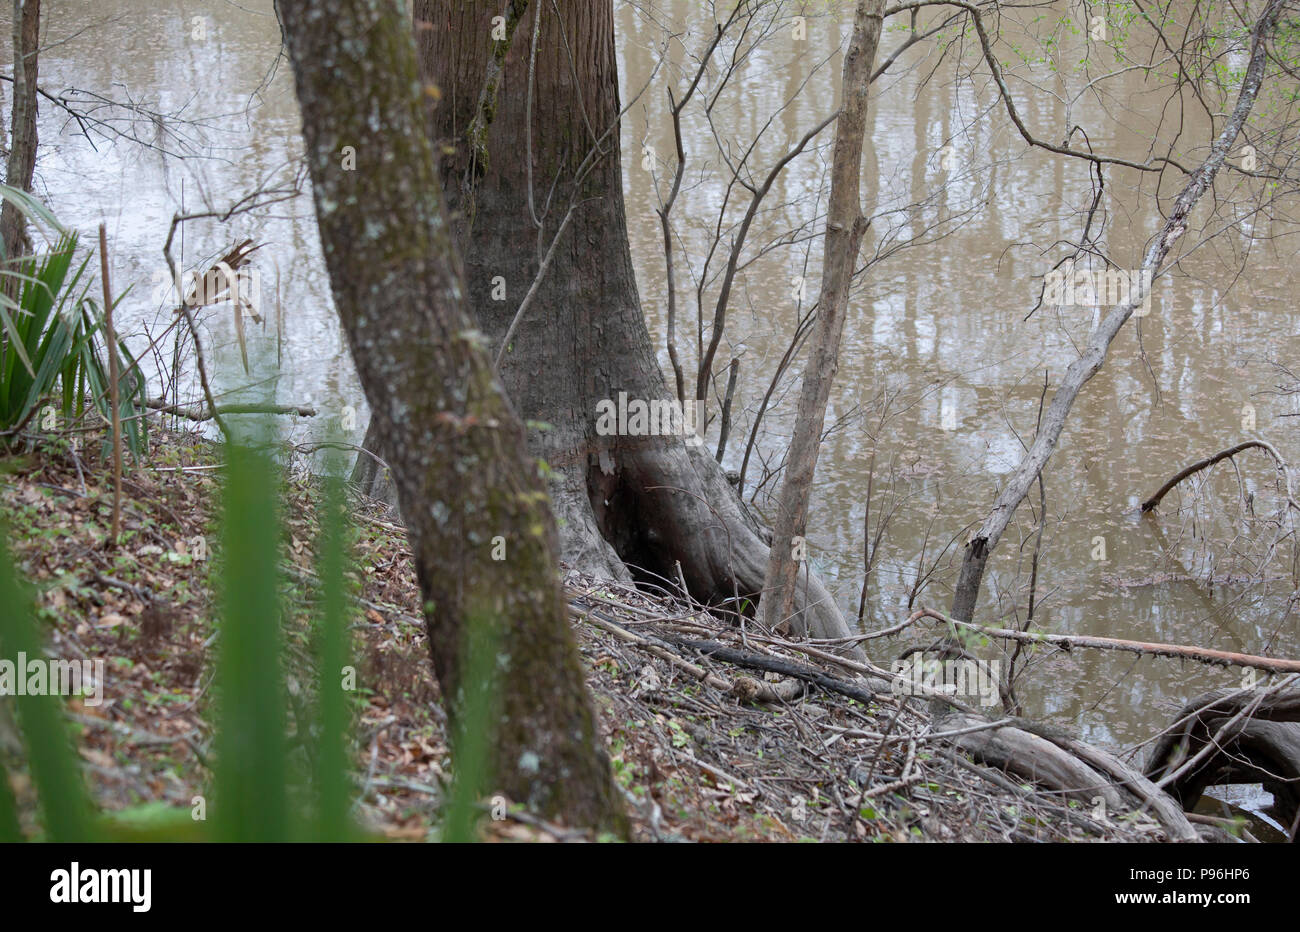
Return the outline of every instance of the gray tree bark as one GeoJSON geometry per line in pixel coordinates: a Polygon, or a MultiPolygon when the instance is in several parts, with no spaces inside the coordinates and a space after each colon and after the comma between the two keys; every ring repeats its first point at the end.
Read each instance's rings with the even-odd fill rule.
{"type": "Polygon", "coordinates": [[[466,309],[466,283],[444,208],[426,121],[410,26],[400,0],[281,0],[280,13],[296,80],[320,234],[335,301],[375,423],[382,432],[417,571],[433,663],[453,720],[462,715],[465,691],[476,686],[462,677],[462,654],[472,626],[491,625],[499,682],[492,738],[491,783],[482,792],[500,792],[551,819],[623,833],[627,828],[617,789],[600,743],[558,576],[556,531],[536,462],[527,451],[523,427],[494,373],[487,347],[466,309]],[[353,146],[356,165],[349,171],[342,158],[344,147],[353,146]]]}
{"type": "MultiPolygon", "coordinates": [[[[13,22],[14,88],[11,115],[11,143],[6,168],[6,185],[29,192],[33,182],[38,142],[37,119],[37,90],[39,55],[40,0],[13,0],[13,22]]],[[[11,260],[31,251],[23,214],[6,200],[0,211],[0,241],[3,245],[5,258],[11,260]]]]}
{"type": "MultiPolygon", "coordinates": [[[[599,576],[664,584],[681,570],[692,596],[705,604],[735,603],[752,608],[762,589],[769,546],[709,452],[678,435],[606,433],[599,429],[598,405],[621,397],[649,402],[677,400],[661,372],[644,323],[627,240],[619,148],[619,100],[611,0],[558,0],[553,4],[515,0],[506,7],[505,41],[492,41],[493,17],[502,15],[501,3],[415,0],[414,15],[422,78],[432,89],[431,127],[456,238],[466,262],[469,304],[494,353],[499,351],[527,292],[533,296],[503,355],[500,378],[525,421],[548,425],[530,432],[530,449],[552,469],[551,497],[561,528],[562,558],[572,566],[599,576]],[[539,281],[538,273],[549,254],[553,259],[539,281]]],[[[825,638],[851,634],[829,591],[813,576],[806,590],[808,630],[825,638]]],[[[387,458],[384,433],[372,427],[366,445],[387,458]]]]}

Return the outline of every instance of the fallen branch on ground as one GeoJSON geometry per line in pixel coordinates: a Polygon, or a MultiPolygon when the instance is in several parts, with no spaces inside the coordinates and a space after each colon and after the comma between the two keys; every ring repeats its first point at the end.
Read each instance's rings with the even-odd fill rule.
{"type": "Polygon", "coordinates": [[[678,646],[698,651],[706,656],[742,667],[793,677],[865,703],[876,698],[874,691],[867,687],[838,679],[808,666],[726,646],[716,641],[698,640],[672,637],[666,640],[678,646]]]}
{"type": "MultiPolygon", "coordinates": [[[[217,406],[216,411],[218,415],[237,414],[290,414],[302,417],[315,417],[318,413],[316,409],[308,406],[253,403],[232,403],[217,406]]],[[[211,409],[204,407],[193,407],[167,403],[160,399],[148,399],[145,404],[147,408],[162,413],[175,415],[192,421],[201,422],[215,419],[211,409]]]]}
{"type": "Polygon", "coordinates": [[[910,618],[928,617],[952,625],[976,631],[987,636],[1029,643],[1043,643],[1057,646],[1067,651],[1074,647],[1131,652],[1146,655],[1184,658],[1219,666],[1233,665],[1280,673],[1300,672],[1300,660],[1276,658],[1189,646],[1092,636],[1034,633],[988,627],[971,622],[959,621],[936,611],[923,608],[913,613],[910,618]]]}
{"type": "Polygon", "coordinates": [[[589,608],[581,608],[571,602],[570,607],[584,620],[626,642],[634,644],[683,670],[690,676],[742,701],[753,701],[770,703],[788,701],[798,697],[803,691],[802,684],[796,683],[794,689],[782,683],[770,684],[747,677],[739,677],[733,681],[693,664],[673,651],[669,645],[659,639],[631,632],[612,619],[589,608]]]}

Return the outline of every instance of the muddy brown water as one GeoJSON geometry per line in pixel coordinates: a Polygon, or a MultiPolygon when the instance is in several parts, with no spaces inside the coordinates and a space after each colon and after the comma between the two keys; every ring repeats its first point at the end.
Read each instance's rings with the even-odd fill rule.
{"type": "MultiPolygon", "coordinates": [[[[914,603],[946,609],[965,527],[981,518],[1032,434],[1046,370],[1054,385],[1095,320],[1090,307],[1034,308],[1043,274],[1060,255],[1037,248],[1077,234],[1089,193],[1086,169],[1025,148],[980,81],[953,83],[949,66],[923,86],[929,59],[917,51],[873,86],[863,195],[878,213],[865,246],[871,253],[937,222],[931,243],[900,250],[873,266],[853,296],[812,504],[809,538],[814,558],[848,614],[858,614],[867,482],[874,463],[872,527],[893,512],[870,581],[863,627],[877,629],[905,618],[919,568],[944,555],[914,603]],[[893,399],[881,425],[880,393],[893,399]]],[[[1277,487],[1269,462],[1253,453],[1220,468],[1196,498],[1173,494],[1157,519],[1139,517],[1136,506],[1179,467],[1256,432],[1300,464],[1292,398],[1270,393],[1287,380],[1270,364],[1297,358],[1295,227],[1247,220],[1265,240],[1248,245],[1238,227],[1184,261],[1178,273],[1156,281],[1150,314],[1128,325],[1076,405],[1045,480],[1047,514],[1037,584],[1036,622],[1046,630],[1193,644],[1238,651],[1300,656],[1300,620],[1287,613],[1289,550],[1261,566],[1277,487]],[[1254,520],[1239,504],[1238,482],[1253,495],[1254,520]],[[1245,406],[1254,406],[1255,431],[1242,428],[1245,406]]],[[[155,121],[97,111],[154,148],[84,139],[65,115],[43,101],[38,186],[63,220],[89,235],[102,219],[108,226],[116,285],[136,284],[123,313],[136,342],[166,326],[161,249],[173,213],[227,205],[260,184],[291,178],[300,146],[291,78],[269,2],[100,1],[51,5],[41,66],[45,88],[79,87],[200,122],[164,132],[155,121]]],[[[241,367],[229,308],[203,313],[218,388],[234,399],[262,395],[348,417],[359,442],[365,408],[332,311],[309,198],[300,197],[221,225],[208,219],[186,224],[182,243],[186,268],[247,235],[265,244],[256,261],[267,324],[251,328],[252,372],[241,367]],[[284,334],[274,333],[277,284],[284,334]]],[[[699,269],[726,186],[718,140],[738,151],[768,126],[751,159],[760,178],[787,144],[834,110],[840,58],[832,52],[849,21],[812,17],[802,43],[781,29],[750,56],[715,104],[716,140],[697,106],[684,117],[689,171],[675,214],[684,277],[699,269]]],[[[1077,725],[1088,740],[1124,750],[1147,738],[1188,696],[1240,682],[1240,672],[1115,653],[1035,654],[1019,691],[1030,714],[1077,725]]],[[[622,132],[629,231],[647,318],[664,366],[665,277],[655,184],[666,194],[673,145],[664,88],[691,60],[677,43],[641,98],[664,41],[664,31],[633,5],[619,2],[616,17],[626,116],[622,132]],[[643,169],[646,145],[657,152],[655,173],[643,169]]],[[[747,265],[738,281],[717,368],[740,356],[736,423],[725,464],[735,470],[771,373],[801,312],[795,277],[815,296],[820,263],[816,241],[806,236],[747,265]]],[[[1055,140],[1068,121],[1089,127],[1093,146],[1141,158],[1149,148],[1166,95],[1143,89],[1137,72],[1114,77],[1104,98],[1080,93],[1081,76],[1033,64],[1018,72],[1053,93],[1016,91],[1030,125],[1055,140]]],[[[778,177],[744,257],[825,210],[830,132],[778,177]]],[[[990,564],[981,603],[982,620],[1024,618],[1038,499],[1036,488],[990,564]]],[[[1151,182],[1114,170],[1107,175],[1104,248],[1121,264],[1136,265],[1146,238],[1158,225],[1151,182]]],[[[761,430],[746,479],[749,494],[782,456],[798,382],[788,377],[761,430]]],[[[688,0],[658,5],[695,55],[711,27],[688,0]]],[[[696,357],[694,283],[687,282],[681,326],[689,381],[696,357]]],[[[869,645],[883,663],[912,641],[905,637],[869,645]]],[[[287,426],[291,437],[308,441],[322,429],[325,418],[287,426]]],[[[736,190],[728,223],[736,223],[748,194],[736,190]]],[[[1077,37],[1062,46],[1062,60],[1079,59],[1077,37]]],[[[902,38],[887,28],[881,48],[891,51],[902,38]]]]}

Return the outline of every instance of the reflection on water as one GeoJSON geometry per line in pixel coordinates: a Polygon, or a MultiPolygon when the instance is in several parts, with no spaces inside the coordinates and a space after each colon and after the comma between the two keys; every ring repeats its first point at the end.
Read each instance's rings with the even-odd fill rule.
{"type": "Polygon", "coordinates": [[[1289,828],[1280,824],[1271,811],[1273,796],[1262,788],[1261,784],[1230,784],[1209,787],[1193,811],[1206,815],[1243,821],[1251,833],[1261,842],[1282,843],[1289,841],[1290,835],[1289,828]]]}
{"type": "MultiPolygon", "coordinates": [[[[947,608],[954,557],[1031,438],[1046,376],[1054,386],[1095,320],[1087,308],[1032,309],[1053,256],[1035,247],[1075,236],[1090,193],[1086,169],[1025,148],[977,82],[928,84],[923,46],[873,86],[864,193],[878,217],[868,235],[867,258],[882,254],[853,294],[809,524],[817,561],[848,613],[858,611],[868,477],[874,463],[872,531],[889,518],[870,581],[864,627],[878,628],[902,618],[919,577],[929,576],[915,603],[947,608]],[[933,242],[895,249],[916,234],[933,242]]],[[[1047,514],[1036,592],[1036,622],[1050,630],[1194,644],[1250,653],[1300,654],[1300,627],[1286,612],[1287,579],[1244,587],[1231,580],[1260,556],[1259,527],[1232,505],[1238,481],[1228,466],[1207,486],[1194,522],[1174,517],[1175,495],[1160,519],[1140,519],[1135,507],[1179,467],[1243,438],[1243,406],[1253,404],[1258,432],[1299,463],[1290,398],[1264,394],[1280,382],[1269,361],[1296,357],[1296,333],[1290,309],[1298,268],[1286,239],[1254,245],[1239,277],[1232,273],[1243,243],[1197,253],[1156,284],[1152,313],[1117,339],[1106,365],[1079,398],[1045,483],[1047,514]],[[1196,542],[1206,534],[1220,543],[1210,552],[1196,542]]],[[[117,282],[137,282],[126,311],[138,341],[171,323],[161,295],[163,241],[174,213],[225,209],[253,188],[292,181],[298,149],[296,104],[269,0],[195,3],[100,0],[51,6],[41,70],[46,88],[80,87],[194,121],[169,136],[150,120],[117,123],[155,147],[83,139],[73,122],[43,101],[39,186],[62,218],[84,231],[107,221],[117,282]]],[[[198,265],[247,235],[267,245],[257,254],[265,310],[279,303],[284,341],[278,348],[274,313],[252,331],[252,373],[242,370],[228,309],[204,312],[219,389],[317,405],[330,418],[355,405],[359,441],[365,410],[332,312],[309,200],[302,196],[255,215],[194,221],[183,229],[184,265],[198,265]]],[[[742,359],[728,468],[738,468],[755,413],[818,278],[830,132],[779,176],[750,237],[717,367],[742,359]],[[793,245],[757,255],[761,246],[802,229],[793,245]],[[808,278],[802,307],[792,281],[808,278]]],[[[1037,652],[1020,692],[1030,714],[1078,724],[1089,739],[1121,748],[1141,741],[1200,690],[1236,684],[1240,673],[1121,654],[1037,652]]],[[[663,86],[690,63],[679,42],[643,97],[632,99],[653,71],[664,33],[629,3],[618,3],[616,23],[627,117],[622,128],[629,229],[647,320],[666,369],[663,260],[654,184],[666,193],[664,154],[674,151],[663,86]],[[662,154],[655,175],[641,169],[643,144],[662,154]]],[[[779,33],[759,48],[716,100],[718,138],[738,152],[770,124],[752,159],[755,174],[766,173],[785,146],[834,110],[839,64],[831,34],[848,24],[814,18],[805,45],[779,33]]],[[[1110,100],[1075,95],[1064,73],[1057,93],[1024,96],[1025,119],[1054,139],[1068,122],[1094,127],[1093,146],[1143,156],[1164,99],[1143,91],[1136,73],[1113,82],[1110,100]]],[[[686,262],[683,354],[689,368],[697,357],[693,291],[726,188],[725,163],[699,107],[684,114],[690,172],[674,213],[686,262]]],[[[1025,616],[1038,506],[1036,488],[990,564],[979,617],[1007,624],[1025,616]]],[[[1155,226],[1151,181],[1113,170],[1103,199],[1108,253],[1135,263],[1155,226]]],[[[781,462],[801,362],[796,361],[763,423],[745,484],[761,509],[776,485],[764,473],[781,462]]],[[[1248,454],[1239,465],[1259,517],[1268,513],[1273,477],[1267,462],[1248,454]]],[[[696,54],[711,24],[692,21],[695,0],[659,4],[696,54]]],[[[912,641],[901,638],[869,645],[884,663],[912,641]]],[[[736,223],[748,194],[733,191],[728,223],[736,223]]],[[[702,288],[708,313],[717,279],[702,288]]],[[[319,424],[288,428],[304,438],[319,424]]],[[[884,49],[901,40],[887,30],[884,49]]]]}

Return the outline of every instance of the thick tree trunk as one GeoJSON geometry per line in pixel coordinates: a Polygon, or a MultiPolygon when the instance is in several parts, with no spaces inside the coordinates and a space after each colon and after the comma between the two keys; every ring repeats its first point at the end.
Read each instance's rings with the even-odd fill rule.
{"type": "Polygon", "coordinates": [[[602,753],[558,578],[556,533],[535,461],[528,454],[522,425],[496,379],[490,357],[465,308],[465,282],[446,218],[425,121],[410,26],[399,0],[281,0],[280,10],[296,80],[322,244],[337,307],[374,420],[382,432],[420,583],[433,662],[453,717],[464,714],[461,660],[470,621],[494,625],[499,712],[491,738],[493,790],[569,823],[625,832],[625,822],[607,759],[602,753]],[[347,145],[355,148],[355,168],[342,160],[347,145]]]}
{"type": "MultiPolygon", "coordinates": [[[[40,0],[14,0],[13,21],[14,87],[11,115],[11,143],[6,170],[6,185],[25,191],[31,191],[37,152],[37,96],[40,0]]],[[[23,216],[12,203],[6,201],[0,211],[0,240],[3,244],[5,259],[11,259],[31,251],[23,216]]]]}
{"type": "Polygon", "coordinates": [[[866,126],[869,84],[883,23],[884,0],[857,0],[852,37],[842,70],[842,107],[837,121],[818,313],[804,376],[796,423],[780,495],[766,577],[764,619],[769,628],[788,623],[796,631],[804,629],[802,618],[794,614],[796,579],[803,557],[808,506],[831,388],[838,368],[840,344],[847,311],[850,285],[867,223],[861,211],[860,184],[863,142],[866,126]]]}
{"type": "MultiPolygon", "coordinates": [[[[694,598],[714,605],[737,598],[750,609],[761,592],[768,550],[764,537],[707,451],[676,436],[606,432],[598,405],[607,404],[676,401],[658,366],[642,316],[626,233],[619,147],[619,101],[611,0],[514,1],[508,5],[504,40],[493,40],[493,18],[503,12],[501,3],[416,0],[414,13],[422,76],[436,88],[432,122],[444,186],[467,269],[470,306],[496,353],[561,229],[554,255],[502,357],[501,378],[524,420],[548,425],[530,432],[531,449],[556,473],[550,489],[561,528],[564,560],[576,567],[602,576],[658,582],[675,579],[677,563],[694,598]]],[[[843,637],[850,633],[830,594],[814,576],[807,590],[809,629],[818,636],[843,637]]]]}

